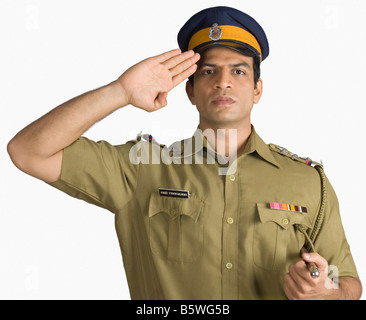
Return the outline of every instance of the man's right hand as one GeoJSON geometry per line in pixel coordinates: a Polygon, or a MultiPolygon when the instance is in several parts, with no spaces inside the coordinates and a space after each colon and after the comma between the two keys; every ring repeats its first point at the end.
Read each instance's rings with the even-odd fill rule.
{"type": "Polygon", "coordinates": [[[197,69],[196,62],[200,59],[199,54],[195,54],[192,50],[183,53],[178,49],[176,49],[144,60],[130,68],[119,77],[117,81],[121,86],[124,95],[127,100],[125,104],[131,104],[149,112],[155,111],[167,105],[167,96],[169,91],[193,74],[197,69]]]}
{"type": "Polygon", "coordinates": [[[191,51],[182,53],[177,49],[142,61],[129,69],[116,80],[105,86],[83,94],[64,103],[20,131],[8,144],[8,152],[15,165],[21,170],[35,177],[47,182],[54,182],[60,178],[64,148],[70,145],[76,140],[92,125],[120,107],[130,104],[150,112],[159,109],[167,104],[167,95],[170,90],[193,74],[197,68],[195,63],[199,60],[199,55],[191,51]]]}

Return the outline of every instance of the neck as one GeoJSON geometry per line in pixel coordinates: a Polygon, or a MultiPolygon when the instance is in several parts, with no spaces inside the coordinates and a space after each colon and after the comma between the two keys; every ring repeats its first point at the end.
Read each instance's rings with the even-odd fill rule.
{"type": "Polygon", "coordinates": [[[236,156],[240,156],[244,150],[248,140],[251,133],[251,126],[250,121],[245,125],[241,124],[243,125],[236,127],[230,126],[222,128],[217,127],[212,125],[208,126],[200,122],[199,128],[203,131],[207,129],[212,129],[215,135],[208,135],[207,139],[211,146],[214,146],[217,153],[227,157],[231,155],[234,149],[236,156]]]}

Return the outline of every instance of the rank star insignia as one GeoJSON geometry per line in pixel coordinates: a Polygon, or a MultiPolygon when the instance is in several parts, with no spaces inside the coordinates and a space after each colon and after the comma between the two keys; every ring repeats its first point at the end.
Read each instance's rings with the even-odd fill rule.
{"type": "Polygon", "coordinates": [[[219,40],[221,37],[223,32],[221,28],[219,27],[217,23],[214,23],[212,27],[209,31],[209,38],[215,41],[219,40]]]}

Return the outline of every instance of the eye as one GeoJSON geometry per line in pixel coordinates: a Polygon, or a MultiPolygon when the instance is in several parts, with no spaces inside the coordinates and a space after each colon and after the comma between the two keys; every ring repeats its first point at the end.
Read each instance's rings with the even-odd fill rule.
{"type": "Polygon", "coordinates": [[[214,73],[214,70],[210,69],[205,69],[207,70],[203,70],[202,74],[205,75],[210,75],[214,73]]]}
{"type": "Polygon", "coordinates": [[[234,74],[239,75],[245,75],[246,74],[244,70],[239,69],[235,69],[234,72],[234,74]]]}

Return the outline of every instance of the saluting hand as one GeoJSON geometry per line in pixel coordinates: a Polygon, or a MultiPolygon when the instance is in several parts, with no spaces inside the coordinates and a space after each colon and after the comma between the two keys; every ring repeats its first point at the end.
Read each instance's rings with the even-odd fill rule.
{"type": "Polygon", "coordinates": [[[199,59],[199,54],[195,54],[192,50],[183,53],[178,49],[176,49],[157,56],[146,59],[135,65],[130,68],[119,77],[117,81],[121,86],[127,100],[127,104],[131,104],[137,107],[150,112],[157,110],[167,105],[167,96],[169,91],[193,74],[197,68],[196,63],[199,59]]]}

